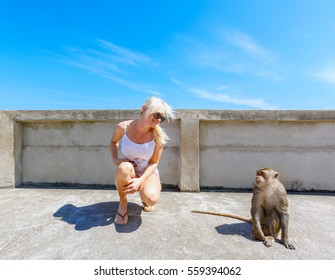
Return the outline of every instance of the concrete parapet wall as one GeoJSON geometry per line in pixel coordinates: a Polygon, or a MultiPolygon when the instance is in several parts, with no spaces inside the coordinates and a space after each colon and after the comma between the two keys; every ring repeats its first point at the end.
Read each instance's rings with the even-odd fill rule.
{"type": "MultiPolygon", "coordinates": [[[[252,189],[255,171],[262,167],[271,167],[280,173],[280,178],[288,190],[320,190],[335,191],[335,111],[241,111],[177,110],[178,119],[172,123],[166,123],[162,125],[171,139],[165,147],[159,167],[163,184],[176,185],[183,191],[200,191],[200,186],[205,189],[211,187],[230,189],[252,189]]],[[[110,157],[109,142],[113,131],[117,123],[123,120],[138,118],[139,110],[125,110],[99,111],[0,111],[0,187],[13,187],[25,184],[68,184],[113,185],[113,176],[115,169],[110,157]]]]}

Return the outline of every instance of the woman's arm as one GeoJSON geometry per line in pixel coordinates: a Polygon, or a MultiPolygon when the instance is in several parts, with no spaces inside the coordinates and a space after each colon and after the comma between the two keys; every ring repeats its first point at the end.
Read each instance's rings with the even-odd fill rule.
{"type": "Polygon", "coordinates": [[[122,137],[124,133],[125,125],[126,127],[126,122],[120,122],[115,129],[113,134],[111,138],[110,145],[110,151],[113,162],[116,166],[125,161],[127,160],[125,159],[119,159],[118,155],[119,145],[118,143],[119,141],[122,137]]]}
{"type": "Polygon", "coordinates": [[[155,171],[158,165],[161,156],[163,151],[163,145],[156,143],[155,147],[154,152],[150,161],[142,176],[141,176],[137,178],[133,178],[128,181],[129,183],[126,187],[125,193],[132,193],[136,192],[148,177],[152,175],[155,171]]]}
{"type": "Polygon", "coordinates": [[[154,152],[148,165],[146,169],[140,178],[142,179],[142,183],[151,175],[153,174],[158,166],[163,150],[163,145],[156,143],[155,147],[154,152]]]}

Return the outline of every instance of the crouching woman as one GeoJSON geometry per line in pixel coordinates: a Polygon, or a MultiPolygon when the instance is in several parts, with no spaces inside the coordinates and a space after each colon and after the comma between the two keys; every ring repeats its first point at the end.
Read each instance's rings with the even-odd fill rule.
{"type": "Polygon", "coordinates": [[[154,207],[159,201],[161,189],[161,182],[158,169],[158,165],[163,151],[163,147],[168,139],[167,135],[160,125],[164,120],[175,119],[174,110],[160,98],[150,97],[142,107],[141,114],[137,119],[120,122],[115,129],[110,142],[110,149],[113,162],[117,166],[114,178],[120,200],[114,223],[119,224],[127,224],[128,220],[127,207],[128,202],[127,195],[132,194],[138,191],[142,201],[144,211],[152,211],[154,207]],[[121,144],[121,156],[119,156],[119,144],[121,144]]]}

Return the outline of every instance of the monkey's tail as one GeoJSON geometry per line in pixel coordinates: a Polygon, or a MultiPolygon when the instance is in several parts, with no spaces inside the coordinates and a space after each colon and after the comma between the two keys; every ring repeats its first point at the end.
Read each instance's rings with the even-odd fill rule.
{"type": "Polygon", "coordinates": [[[248,223],[252,223],[252,219],[237,215],[224,213],[217,212],[205,211],[194,210],[190,212],[202,214],[206,214],[220,216],[231,218],[243,221],[248,223]]]}

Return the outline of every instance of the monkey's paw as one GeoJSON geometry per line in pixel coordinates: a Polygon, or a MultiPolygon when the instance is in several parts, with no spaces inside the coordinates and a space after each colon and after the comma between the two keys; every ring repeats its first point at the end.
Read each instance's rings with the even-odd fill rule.
{"type": "Polygon", "coordinates": [[[295,246],[293,244],[289,243],[284,243],[284,245],[287,249],[294,250],[295,250],[295,246]]]}
{"type": "Polygon", "coordinates": [[[271,236],[266,236],[263,242],[263,244],[267,247],[271,247],[274,241],[274,238],[271,236]]]}

